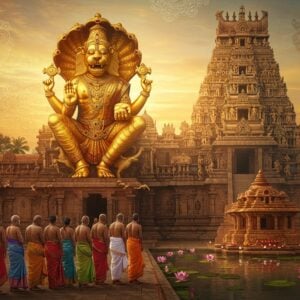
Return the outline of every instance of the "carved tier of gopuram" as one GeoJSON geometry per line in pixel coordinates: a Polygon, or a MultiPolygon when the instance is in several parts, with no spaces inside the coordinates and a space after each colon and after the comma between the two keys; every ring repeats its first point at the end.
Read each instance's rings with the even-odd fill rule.
{"type": "Polygon", "coordinates": [[[227,230],[222,243],[217,247],[223,251],[238,251],[242,253],[300,253],[300,234],[295,225],[296,215],[300,212],[300,208],[294,202],[290,201],[287,195],[284,191],[280,191],[272,187],[267,181],[262,171],[260,170],[248,190],[239,194],[236,201],[227,208],[226,214],[230,215],[234,223],[231,230],[227,230]]]}
{"type": "MultiPolygon", "coordinates": [[[[0,157],[1,186],[0,215],[5,225],[9,223],[9,216],[14,212],[20,214],[25,225],[31,222],[32,216],[39,212],[45,217],[56,213],[60,218],[66,215],[72,218],[72,223],[77,223],[84,213],[94,217],[100,212],[106,212],[110,223],[120,210],[129,218],[133,211],[139,212],[146,239],[195,239],[199,241],[214,241],[219,225],[223,224],[219,231],[231,226],[230,218],[224,216],[225,207],[231,204],[238,194],[246,190],[250,185],[259,169],[263,169],[265,175],[273,186],[284,192],[300,206],[300,131],[296,124],[293,105],[288,97],[286,85],[279,71],[279,67],[269,43],[267,12],[250,14],[242,7],[237,15],[230,16],[221,12],[217,13],[217,23],[216,43],[205,79],[201,85],[199,97],[193,108],[191,123],[183,121],[177,134],[173,124],[164,124],[161,135],[157,131],[155,122],[148,113],[144,112],[142,116],[146,124],[146,128],[135,147],[143,147],[143,152],[128,169],[121,173],[122,183],[118,182],[116,178],[95,178],[92,168],[89,178],[70,178],[72,171],[62,163],[61,156],[62,152],[49,127],[43,127],[38,134],[38,158],[28,154],[28,163],[19,160],[18,155],[0,157]]],[[[188,98],[186,102],[192,106],[194,101],[188,98]]],[[[299,216],[295,221],[295,226],[299,228],[299,216]]]]}

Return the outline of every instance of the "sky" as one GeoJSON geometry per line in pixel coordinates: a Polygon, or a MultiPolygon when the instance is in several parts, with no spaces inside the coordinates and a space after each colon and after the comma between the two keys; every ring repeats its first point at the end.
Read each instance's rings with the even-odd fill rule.
{"type": "MultiPolygon", "coordinates": [[[[36,147],[36,137],[43,124],[47,124],[48,116],[53,112],[44,95],[42,81],[47,78],[42,72],[52,61],[52,55],[59,37],[70,30],[76,22],[84,24],[98,12],[112,23],[122,23],[128,32],[134,33],[138,40],[143,62],[152,69],[153,86],[151,95],[144,107],[155,121],[159,132],[165,123],[173,123],[178,134],[181,121],[190,122],[193,105],[197,101],[200,85],[205,76],[215,43],[215,36],[217,24],[215,13],[219,10],[228,11],[231,16],[234,11],[238,12],[241,5],[245,5],[246,15],[250,9],[253,15],[256,10],[261,17],[261,9],[269,12],[269,30],[271,46],[274,50],[275,60],[279,63],[281,76],[285,79],[288,89],[288,95],[294,104],[299,124],[300,118],[300,25],[297,30],[292,20],[300,21],[300,0],[245,0],[241,1],[231,0],[83,0],[0,0],[0,133],[13,137],[23,136],[27,139],[32,150],[36,147]]],[[[141,90],[139,79],[134,77],[131,81],[131,100],[135,99],[141,90]]],[[[57,76],[54,91],[62,99],[64,81],[57,76]]]]}

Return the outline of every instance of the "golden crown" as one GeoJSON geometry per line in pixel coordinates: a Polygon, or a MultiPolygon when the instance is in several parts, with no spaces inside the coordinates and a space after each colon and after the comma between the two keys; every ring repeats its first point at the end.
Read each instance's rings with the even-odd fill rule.
{"type": "Polygon", "coordinates": [[[86,47],[90,44],[102,45],[109,46],[110,44],[107,38],[106,30],[107,29],[102,26],[98,24],[92,26],[89,31],[89,36],[86,42],[86,47]]]}

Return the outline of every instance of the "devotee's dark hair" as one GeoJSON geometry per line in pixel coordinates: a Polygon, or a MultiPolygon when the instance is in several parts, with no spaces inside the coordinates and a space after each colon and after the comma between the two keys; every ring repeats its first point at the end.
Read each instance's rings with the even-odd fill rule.
{"type": "Polygon", "coordinates": [[[50,216],[49,217],[50,224],[51,222],[52,224],[56,222],[56,216],[52,216],[54,215],[50,216]]]}
{"type": "Polygon", "coordinates": [[[71,221],[69,217],[65,217],[63,221],[65,226],[70,225],[70,221],[71,221]]]}
{"type": "Polygon", "coordinates": [[[132,218],[134,221],[138,221],[139,217],[139,215],[137,213],[133,213],[132,218]]]}

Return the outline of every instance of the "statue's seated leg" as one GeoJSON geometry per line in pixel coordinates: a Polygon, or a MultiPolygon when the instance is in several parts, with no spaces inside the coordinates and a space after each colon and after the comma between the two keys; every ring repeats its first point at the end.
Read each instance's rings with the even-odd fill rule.
{"type": "Polygon", "coordinates": [[[59,114],[53,114],[49,116],[48,123],[54,134],[54,135],[60,146],[66,154],[68,159],[75,167],[75,172],[72,177],[87,177],[89,174],[89,165],[85,161],[79,147],[78,139],[80,134],[78,132],[77,137],[74,133],[75,128],[72,128],[75,126],[71,126],[71,120],[68,118],[59,114]]]}
{"type": "Polygon", "coordinates": [[[137,137],[145,130],[146,126],[145,120],[139,116],[134,116],[128,123],[128,125],[123,128],[117,133],[105,154],[103,155],[102,160],[97,167],[98,177],[115,177],[110,170],[111,167],[118,158],[128,149],[133,145],[137,137]]]}

